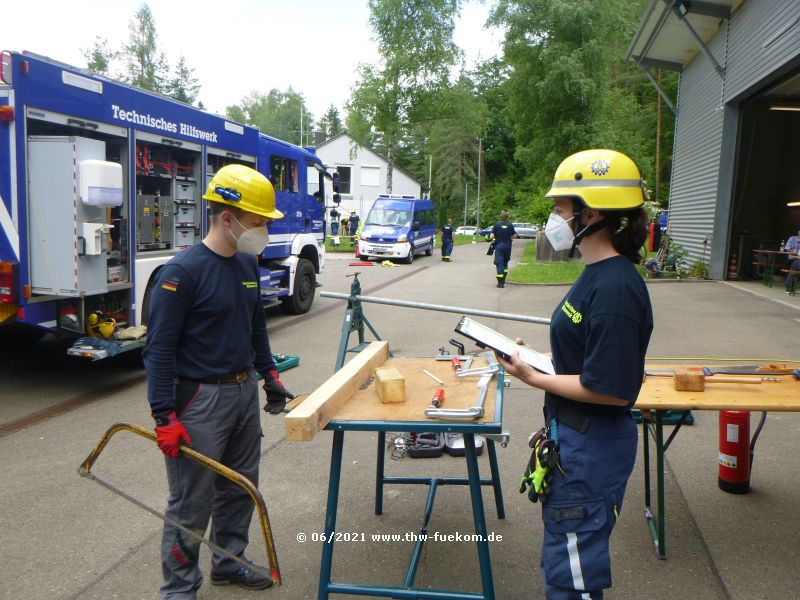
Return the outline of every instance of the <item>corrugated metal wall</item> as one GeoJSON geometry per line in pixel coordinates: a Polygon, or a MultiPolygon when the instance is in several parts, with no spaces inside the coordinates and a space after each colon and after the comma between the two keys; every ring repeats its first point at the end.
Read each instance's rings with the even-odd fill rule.
{"type": "Polygon", "coordinates": [[[704,251],[703,240],[707,237],[711,243],[705,250],[705,260],[711,263],[711,277],[722,278],[728,258],[731,198],[734,193],[733,178],[736,156],[734,145],[738,140],[737,103],[758,92],[784,74],[789,64],[795,64],[800,57],[800,0],[750,0],[742,4],[707,46],[725,70],[724,81],[702,52],[687,66],[681,76],[674,146],[670,202],[671,231],[673,238],[687,250],[689,266],[700,258],[704,251]]]}
{"type": "Polygon", "coordinates": [[[735,99],[800,55],[800,2],[796,0],[749,0],[731,18],[728,45],[724,100],[727,102],[735,99]]]}
{"type": "MultiPolygon", "coordinates": [[[[712,235],[717,197],[723,129],[723,114],[722,105],[723,79],[715,70],[704,54],[700,53],[685,69],[681,76],[678,101],[678,115],[675,131],[669,210],[670,208],[671,235],[689,254],[688,261],[690,265],[700,258],[704,250],[703,241],[706,237],[713,243],[712,235]]],[[[720,30],[710,43],[709,48],[718,61],[724,65],[726,49],[727,23],[723,23],[720,30]]],[[[709,260],[710,244],[706,250],[705,261],[709,260]]]]}

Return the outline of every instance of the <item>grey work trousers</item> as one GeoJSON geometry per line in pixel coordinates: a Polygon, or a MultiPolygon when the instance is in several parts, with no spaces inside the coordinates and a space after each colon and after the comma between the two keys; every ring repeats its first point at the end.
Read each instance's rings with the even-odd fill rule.
{"type": "MultiPolygon", "coordinates": [[[[262,434],[256,377],[252,370],[249,378],[241,384],[210,384],[181,381],[177,384],[176,401],[178,417],[188,431],[193,449],[241,474],[257,486],[262,434]]],[[[204,534],[211,518],[210,541],[242,558],[249,540],[248,533],[254,506],[248,494],[241,488],[189,458],[180,455],[177,459],[165,457],[170,492],[166,512],[167,516],[200,535],[204,534]]],[[[200,542],[169,524],[164,525],[161,549],[162,570],[164,579],[159,596],[162,600],[194,600],[203,580],[198,564],[200,542]]],[[[212,559],[212,572],[224,574],[238,571],[240,564],[214,552],[212,559]]]]}

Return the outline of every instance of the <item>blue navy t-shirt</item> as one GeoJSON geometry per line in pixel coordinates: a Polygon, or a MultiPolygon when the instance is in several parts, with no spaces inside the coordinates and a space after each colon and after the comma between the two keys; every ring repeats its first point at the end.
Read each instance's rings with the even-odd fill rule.
{"type": "Polygon", "coordinates": [[[175,256],[160,270],[151,293],[147,339],[144,356],[148,380],[148,399],[154,413],[174,410],[173,384],[175,377],[192,380],[218,376],[253,367],[262,374],[275,367],[267,337],[264,310],[260,289],[258,268],[255,256],[239,253],[229,257],[218,255],[204,244],[199,243],[175,256]]]}
{"type": "Polygon", "coordinates": [[[453,234],[454,230],[452,226],[448,225],[444,225],[442,228],[442,241],[453,241],[453,234]]]}
{"type": "Polygon", "coordinates": [[[629,259],[623,256],[615,256],[587,266],[552,315],[550,337],[554,366],[557,374],[579,374],[581,383],[585,388],[628,401],[627,407],[608,407],[610,411],[626,410],[634,404],[642,384],[645,356],[653,327],[653,316],[649,295],[644,282],[629,259]]]}
{"type": "Polygon", "coordinates": [[[513,224],[509,222],[499,221],[493,227],[492,232],[497,244],[512,243],[512,236],[516,233],[513,224]]]}

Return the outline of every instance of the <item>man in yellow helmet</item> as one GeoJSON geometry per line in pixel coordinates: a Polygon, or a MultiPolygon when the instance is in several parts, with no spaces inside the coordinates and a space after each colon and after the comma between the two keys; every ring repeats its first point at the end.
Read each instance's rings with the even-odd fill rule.
{"type": "MultiPolygon", "coordinates": [[[[272,579],[244,559],[253,504],[246,492],[180,454],[181,442],[238,472],[257,485],[262,435],[256,372],[262,375],[267,398],[265,409],[273,415],[281,412],[290,394],[280,382],[268,341],[256,258],[268,244],[267,223],[284,215],[276,209],[273,185],[261,173],[242,165],[227,165],[217,172],[203,197],[209,202],[211,225],[203,241],[177,255],[160,270],[151,293],[147,342],[144,357],[148,380],[148,398],[156,425],[158,445],[164,454],[170,490],[166,516],[193,531],[203,534],[211,518],[211,540],[241,561],[214,552],[210,576],[214,585],[236,584],[249,589],[264,589],[272,585],[272,579]]],[[[161,554],[163,578],[160,599],[193,600],[204,579],[198,566],[199,541],[169,523],[164,526],[161,554]]]]}

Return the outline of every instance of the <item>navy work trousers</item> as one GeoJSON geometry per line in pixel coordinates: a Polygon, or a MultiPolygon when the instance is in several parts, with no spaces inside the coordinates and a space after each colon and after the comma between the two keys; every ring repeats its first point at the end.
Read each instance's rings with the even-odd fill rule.
{"type": "Polygon", "coordinates": [[[548,600],[599,599],[603,597],[603,590],[612,586],[609,550],[609,539],[621,509],[627,483],[635,463],[638,441],[636,425],[629,413],[614,415],[593,416],[584,434],[560,422],[558,428],[562,473],[556,469],[552,482],[551,492],[542,506],[544,537],[540,564],[548,600]]]}
{"type": "Polygon", "coordinates": [[[454,245],[453,240],[443,240],[442,245],[441,254],[443,259],[447,258],[448,260],[451,256],[452,251],[454,245]]]}
{"type": "Polygon", "coordinates": [[[508,266],[511,256],[511,250],[512,246],[510,242],[500,242],[495,245],[494,259],[494,263],[496,267],[497,276],[499,277],[508,273],[508,266]]]}

